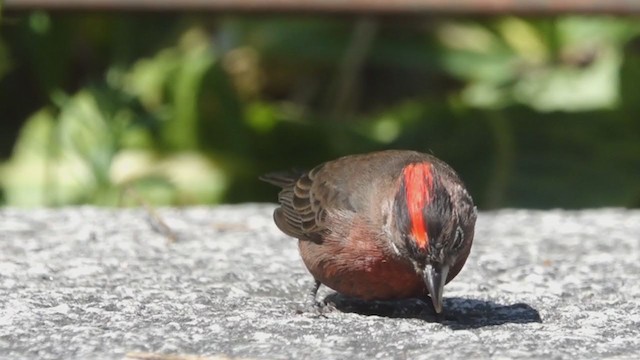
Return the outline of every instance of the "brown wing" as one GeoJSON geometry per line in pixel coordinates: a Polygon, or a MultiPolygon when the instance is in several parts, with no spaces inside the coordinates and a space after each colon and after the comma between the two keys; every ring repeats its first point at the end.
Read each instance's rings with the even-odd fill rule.
{"type": "Polygon", "coordinates": [[[282,188],[279,194],[279,202],[281,206],[274,211],[274,220],[279,229],[288,235],[299,239],[320,242],[323,233],[327,230],[325,226],[326,208],[328,201],[339,197],[334,187],[328,186],[326,182],[320,182],[316,181],[317,174],[323,169],[323,164],[306,173],[296,172],[272,173],[261,176],[260,179],[282,188]]]}
{"type": "Polygon", "coordinates": [[[372,192],[377,193],[381,191],[390,192],[383,197],[391,197],[397,186],[397,177],[401,170],[407,163],[425,160],[431,161],[435,159],[428,155],[410,151],[391,150],[380,152],[347,156],[321,164],[307,173],[298,171],[274,173],[264,175],[260,179],[282,188],[279,197],[280,207],[273,212],[276,225],[285,233],[295,238],[317,242],[321,241],[323,235],[328,231],[326,225],[327,216],[339,216],[342,223],[348,223],[351,216],[357,212],[368,218],[379,215],[378,202],[371,200],[380,198],[379,194],[372,197],[372,192]]]}

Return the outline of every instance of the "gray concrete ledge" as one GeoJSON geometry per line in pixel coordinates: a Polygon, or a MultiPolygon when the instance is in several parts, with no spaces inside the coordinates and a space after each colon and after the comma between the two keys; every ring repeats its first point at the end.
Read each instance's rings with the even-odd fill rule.
{"type": "Polygon", "coordinates": [[[152,227],[149,214],[143,210],[121,210],[84,207],[49,210],[0,209],[0,359],[121,359],[132,352],[280,359],[398,359],[529,358],[638,358],[640,351],[640,212],[615,209],[580,211],[532,211],[510,210],[480,213],[473,252],[465,269],[445,290],[446,316],[438,322],[426,307],[415,301],[367,304],[347,299],[322,288],[320,295],[334,302],[338,309],[319,318],[296,313],[312,280],[298,257],[296,243],[279,232],[271,222],[272,205],[249,204],[211,208],[163,209],[157,212],[178,237],[173,243],[152,227]]]}

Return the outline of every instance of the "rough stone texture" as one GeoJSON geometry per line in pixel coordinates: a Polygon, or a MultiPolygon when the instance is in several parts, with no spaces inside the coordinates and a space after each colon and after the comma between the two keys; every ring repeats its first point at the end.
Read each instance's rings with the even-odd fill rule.
{"type": "Polygon", "coordinates": [[[441,320],[432,315],[430,307],[415,301],[367,304],[340,297],[323,287],[320,294],[338,307],[321,318],[297,312],[312,281],[298,256],[296,243],[275,229],[271,219],[272,205],[248,205],[211,208],[163,209],[158,212],[179,238],[170,244],[165,236],[154,230],[145,211],[86,208],[26,210],[0,209],[0,357],[15,359],[121,359],[128,352],[215,355],[244,358],[294,359],[369,358],[431,359],[436,358],[637,358],[640,353],[640,212],[615,209],[580,211],[532,211],[510,210],[480,213],[474,247],[466,268],[445,290],[446,316],[441,320]]]}

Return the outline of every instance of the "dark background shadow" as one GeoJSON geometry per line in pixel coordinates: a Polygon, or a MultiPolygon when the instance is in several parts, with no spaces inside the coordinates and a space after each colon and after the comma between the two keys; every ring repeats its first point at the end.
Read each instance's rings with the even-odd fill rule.
{"type": "Polygon", "coordinates": [[[429,322],[438,322],[455,330],[470,329],[513,323],[520,324],[536,322],[542,322],[539,312],[529,305],[524,303],[506,304],[501,304],[491,301],[456,297],[444,298],[444,314],[436,315],[431,304],[418,299],[413,299],[394,301],[364,301],[348,297],[334,292],[325,298],[326,303],[340,311],[347,313],[353,313],[370,316],[380,316],[392,318],[400,318],[419,319],[429,322]]]}

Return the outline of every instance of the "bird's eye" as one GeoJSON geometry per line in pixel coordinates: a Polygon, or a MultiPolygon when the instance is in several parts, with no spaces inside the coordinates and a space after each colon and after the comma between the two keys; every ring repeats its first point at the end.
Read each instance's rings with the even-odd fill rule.
{"type": "Polygon", "coordinates": [[[457,249],[461,247],[463,243],[464,237],[464,233],[461,227],[459,225],[456,229],[455,236],[452,246],[455,249],[457,249]]]}

